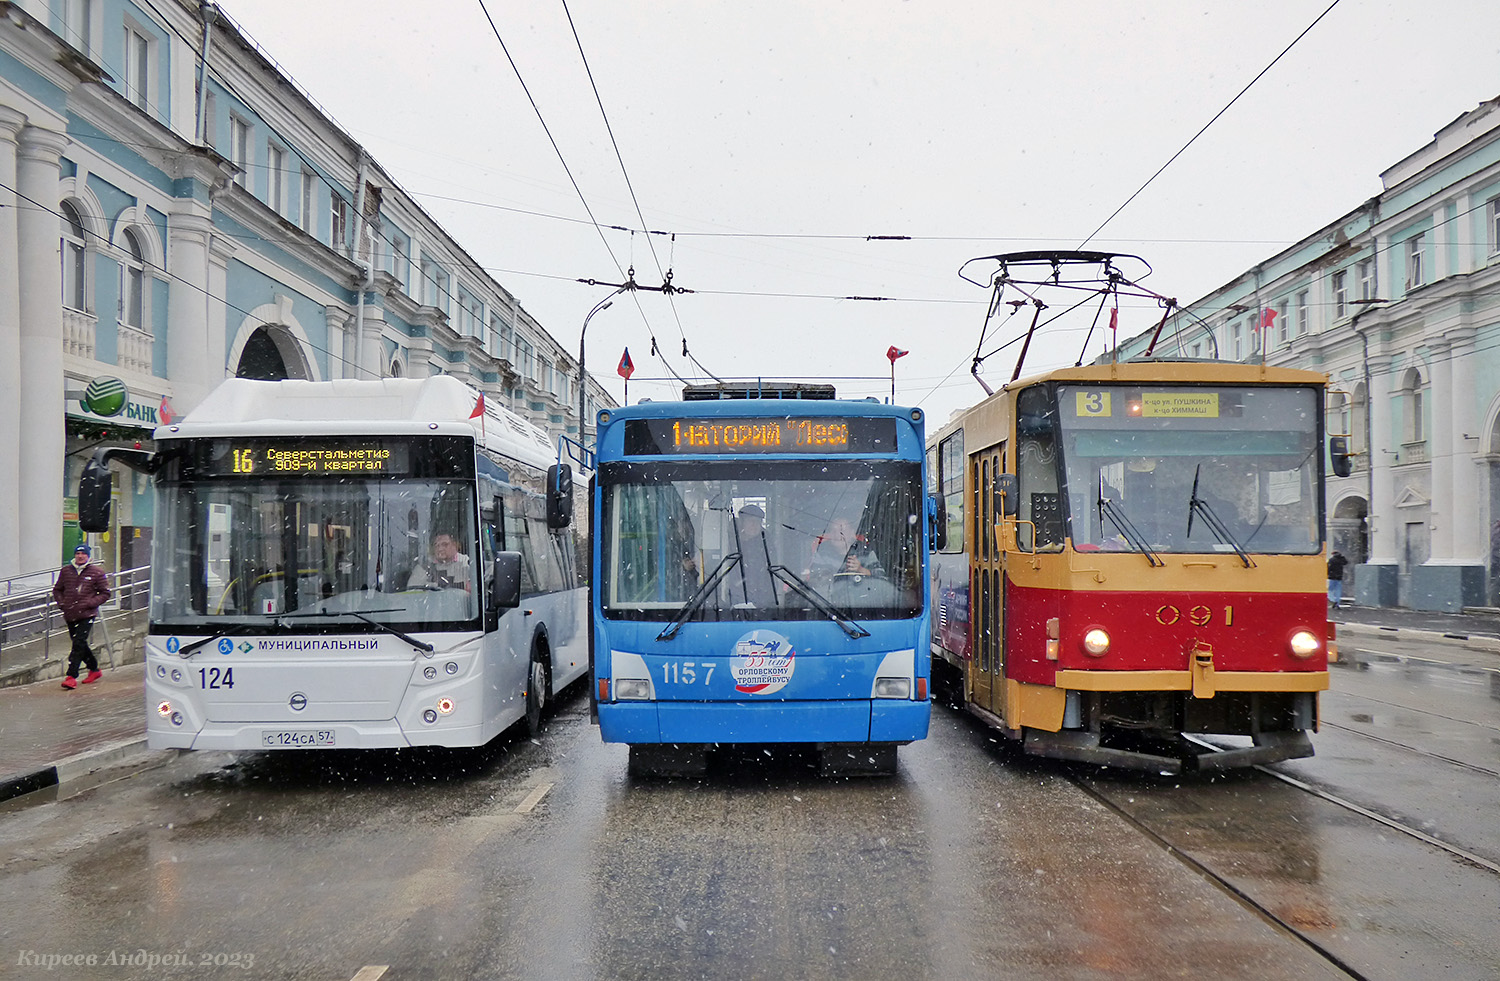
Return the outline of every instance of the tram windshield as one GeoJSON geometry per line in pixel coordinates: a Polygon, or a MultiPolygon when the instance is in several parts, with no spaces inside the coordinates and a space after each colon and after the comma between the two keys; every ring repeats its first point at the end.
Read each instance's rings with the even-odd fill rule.
{"type": "Polygon", "coordinates": [[[184,631],[293,632],[370,629],[370,621],[404,630],[456,629],[472,625],[479,615],[481,559],[473,478],[418,476],[408,472],[399,476],[228,476],[201,466],[195,473],[190,458],[173,460],[163,481],[154,547],[152,625],[184,631]]]}
{"type": "MultiPolygon", "coordinates": [[[[1260,387],[1059,385],[1055,405],[1041,397],[1018,409],[1018,460],[1024,502],[1028,485],[1045,495],[1046,467],[1038,462],[1053,455],[1049,441],[1060,442],[1069,534],[1078,550],[1311,554],[1322,548],[1318,522],[1320,486],[1319,397],[1312,387],[1260,387]]],[[[1033,503],[1038,548],[1062,543],[1061,509],[1033,503]]]]}
{"type": "Polygon", "coordinates": [[[603,496],[601,607],[608,618],[647,620],[798,620],[851,617],[857,619],[911,618],[920,614],[921,524],[922,490],[918,463],[845,461],[729,462],[606,464],[599,475],[603,496]]]}

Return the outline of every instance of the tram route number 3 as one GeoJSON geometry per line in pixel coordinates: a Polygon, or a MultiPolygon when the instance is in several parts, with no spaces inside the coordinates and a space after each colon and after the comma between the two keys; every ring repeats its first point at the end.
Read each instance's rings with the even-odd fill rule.
{"type": "Polygon", "coordinates": [[[233,668],[210,667],[212,668],[200,668],[199,672],[200,678],[200,689],[207,690],[232,689],[234,685],[233,676],[233,668]]]}
{"type": "MultiPolygon", "coordinates": [[[[1155,620],[1166,627],[1184,620],[1196,626],[1207,626],[1213,618],[1213,611],[1206,605],[1198,605],[1185,609],[1169,604],[1158,608],[1155,613],[1155,620]]],[[[1223,622],[1225,626],[1233,626],[1233,606],[1224,606],[1223,611],[1223,622]]]]}
{"type": "Polygon", "coordinates": [[[698,683],[701,668],[701,679],[703,684],[707,685],[716,666],[713,662],[669,661],[662,664],[663,674],[663,683],[668,684],[683,684],[692,685],[698,683]]]}

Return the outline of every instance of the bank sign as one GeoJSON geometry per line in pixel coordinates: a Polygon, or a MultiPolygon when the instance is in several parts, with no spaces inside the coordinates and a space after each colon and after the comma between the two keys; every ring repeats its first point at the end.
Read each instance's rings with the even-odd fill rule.
{"type": "Polygon", "coordinates": [[[155,428],[158,424],[158,403],[133,400],[124,382],[117,378],[102,376],[92,380],[82,392],[68,391],[68,398],[77,400],[78,408],[69,412],[74,415],[103,422],[113,422],[119,425],[135,425],[141,428],[155,428]]]}

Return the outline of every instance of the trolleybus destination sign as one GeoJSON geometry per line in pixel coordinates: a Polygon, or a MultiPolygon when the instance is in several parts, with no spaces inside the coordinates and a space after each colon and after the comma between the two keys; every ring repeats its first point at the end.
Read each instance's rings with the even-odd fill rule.
{"type": "Polygon", "coordinates": [[[804,453],[834,454],[860,452],[893,453],[896,449],[895,421],[887,418],[820,417],[758,418],[671,418],[627,420],[625,433],[626,453],[634,455],[661,455],[715,453],[731,454],[804,453]]]}

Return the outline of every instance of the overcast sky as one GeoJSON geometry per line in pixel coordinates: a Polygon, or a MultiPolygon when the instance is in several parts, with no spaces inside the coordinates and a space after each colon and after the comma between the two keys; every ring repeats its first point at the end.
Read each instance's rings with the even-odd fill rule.
{"type": "MultiPolygon", "coordinates": [[[[616,281],[633,264],[639,284],[660,285],[664,268],[689,295],[621,297],[589,323],[587,367],[622,398],[614,367],[627,345],[637,368],[628,398],[676,398],[671,372],[707,381],[682,348],[716,376],[832,380],[844,396],[889,396],[889,345],[911,351],[896,364],[896,401],[924,406],[934,426],[984,395],[968,372],[988,296],[955,275],[966,258],[1008,251],[1076,247],[1329,6],[1330,0],[1040,2],[931,0],[485,0],[491,17],[598,223],[640,228],[631,187],[648,229],[678,233],[674,238],[595,229],[477,0],[225,0],[221,6],[575,356],[583,318],[610,290],[574,280],[616,281]],[[589,69],[623,159],[628,186],[589,81],[589,69]],[[865,241],[869,235],[911,235],[915,242],[865,241]],[[667,359],[650,357],[653,334],[667,359]]],[[[1089,245],[1140,255],[1156,269],[1146,285],[1189,303],[1380,192],[1379,173],[1419,148],[1452,119],[1500,93],[1500,14],[1492,0],[1343,0],[1089,245]]],[[[1032,345],[1028,370],[1074,363],[1083,333],[1059,329],[1032,345]]],[[[1122,309],[1121,336],[1154,323],[1154,311],[1122,309]]],[[[1011,375],[1013,354],[988,361],[985,376],[996,387],[1011,375]]]]}

